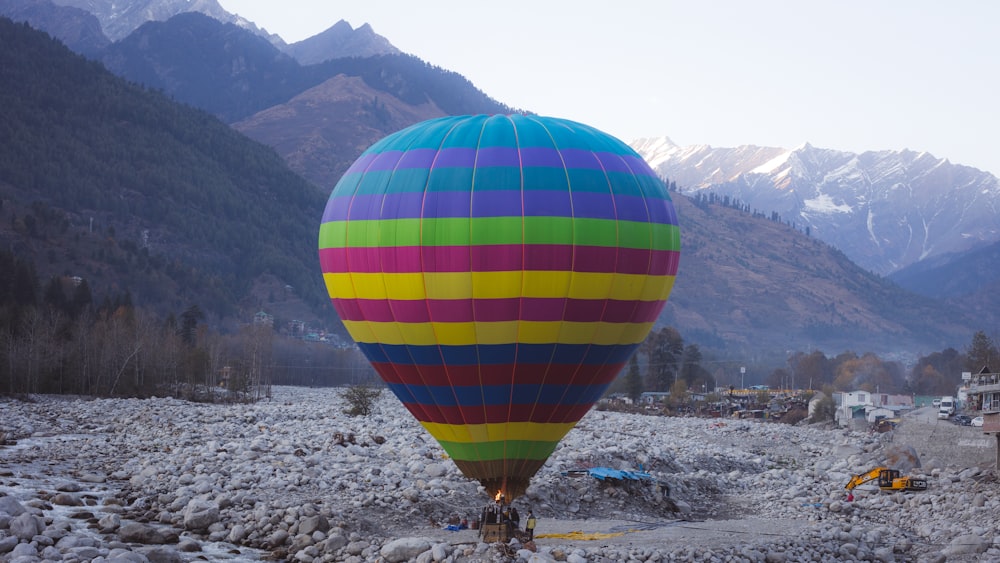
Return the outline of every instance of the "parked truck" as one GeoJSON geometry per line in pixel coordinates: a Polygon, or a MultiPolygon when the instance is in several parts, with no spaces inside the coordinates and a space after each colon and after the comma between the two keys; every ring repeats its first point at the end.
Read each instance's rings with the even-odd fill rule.
{"type": "Polygon", "coordinates": [[[942,397],[939,407],[938,414],[938,419],[948,419],[956,412],[956,402],[954,397],[942,397]]]}

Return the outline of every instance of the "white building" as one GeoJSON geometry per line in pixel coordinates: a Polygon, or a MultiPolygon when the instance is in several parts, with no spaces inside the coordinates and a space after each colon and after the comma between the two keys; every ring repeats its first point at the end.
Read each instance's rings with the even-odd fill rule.
{"type": "Polygon", "coordinates": [[[901,410],[911,410],[914,406],[913,397],[906,395],[896,395],[884,393],[873,393],[861,390],[833,394],[836,406],[835,419],[838,424],[843,427],[850,425],[853,420],[873,422],[878,418],[888,418],[897,416],[901,410]]]}

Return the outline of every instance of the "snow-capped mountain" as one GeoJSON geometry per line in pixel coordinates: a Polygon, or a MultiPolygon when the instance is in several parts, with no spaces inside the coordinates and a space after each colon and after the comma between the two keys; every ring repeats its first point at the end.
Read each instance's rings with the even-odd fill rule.
{"type": "Polygon", "coordinates": [[[703,145],[682,147],[665,137],[639,139],[630,143],[660,175],[676,183],[680,192],[691,195],[709,192],[739,200],[749,208],[769,216],[776,212],[782,220],[840,249],[857,264],[883,276],[927,258],[962,252],[1000,240],[1000,181],[992,174],[913,151],[870,151],[859,154],[819,148],[806,144],[794,149],[749,146],[718,148],[703,145]]]}
{"type": "MultiPolygon", "coordinates": [[[[279,36],[259,27],[253,22],[227,11],[215,0],[51,0],[54,5],[81,9],[94,15],[99,21],[104,34],[109,39],[116,42],[125,38],[145,23],[152,21],[165,21],[179,14],[190,12],[198,12],[222,22],[236,25],[266,39],[277,48],[296,59],[301,65],[313,64],[338,57],[365,57],[399,52],[387,39],[375,33],[369,25],[365,24],[356,29],[342,19],[323,32],[294,44],[288,44],[279,36]]],[[[50,4],[50,0],[33,0],[40,6],[50,4]]],[[[0,3],[9,3],[16,0],[0,0],[0,3]]]]}
{"type": "Polygon", "coordinates": [[[267,38],[272,42],[281,41],[279,37],[268,34],[249,21],[231,14],[221,7],[216,0],[51,0],[54,4],[82,9],[95,15],[101,23],[105,35],[114,42],[127,36],[144,23],[148,21],[164,21],[178,14],[188,12],[199,12],[221,21],[238,25],[267,38]]]}

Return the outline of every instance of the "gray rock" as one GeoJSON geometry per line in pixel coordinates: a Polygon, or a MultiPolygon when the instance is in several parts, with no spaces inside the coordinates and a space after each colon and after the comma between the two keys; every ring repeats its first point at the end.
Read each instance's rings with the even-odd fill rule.
{"type": "Polygon", "coordinates": [[[118,563],[149,563],[149,560],[144,554],[125,549],[112,549],[106,557],[107,561],[118,563]]]}
{"type": "Polygon", "coordinates": [[[122,525],[118,530],[117,535],[123,542],[144,544],[149,545],[159,545],[175,542],[176,534],[165,532],[152,526],[133,522],[122,525]]]}
{"type": "Polygon", "coordinates": [[[955,537],[942,552],[945,555],[950,557],[955,555],[978,554],[985,552],[991,546],[991,541],[978,535],[970,534],[955,537]]]}
{"type": "Polygon", "coordinates": [[[172,548],[168,547],[155,547],[143,550],[143,553],[149,561],[151,563],[183,563],[184,559],[179,552],[172,548]]]}
{"type": "Polygon", "coordinates": [[[442,562],[450,555],[453,549],[448,543],[437,543],[432,546],[431,550],[432,560],[436,562],[442,562]]]}
{"type": "Polygon", "coordinates": [[[13,517],[18,516],[27,510],[15,498],[8,496],[2,496],[0,499],[0,512],[5,513],[13,517]]]}
{"type": "Polygon", "coordinates": [[[83,504],[79,497],[73,493],[61,492],[51,497],[50,501],[53,504],[63,506],[82,506],[83,504]]]}
{"type": "Polygon", "coordinates": [[[9,526],[9,531],[12,536],[24,541],[29,541],[35,536],[41,534],[44,529],[44,523],[41,518],[29,513],[25,512],[11,519],[9,526]]]}
{"type": "Polygon", "coordinates": [[[200,543],[191,538],[182,537],[176,546],[178,551],[188,553],[202,552],[202,547],[200,543]]]}
{"type": "Polygon", "coordinates": [[[330,530],[330,525],[327,519],[321,515],[315,515],[302,519],[299,524],[299,534],[311,534],[316,531],[326,532],[330,530]]]}
{"type": "Polygon", "coordinates": [[[284,544],[288,539],[290,535],[286,530],[278,529],[273,532],[267,539],[265,543],[266,547],[272,548],[280,546],[284,544]]]}
{"type": "Polygon", "coordinates": [[[98,528],[101,533],[113,533],[118,530],[121,525],[121,517],[117,514],[107,514],[98,520],[98,528]]]}
{"type": "Polygon", "coordinates": [[[39,554],[36,548],[29,543],[18,543],[10,553],[8,561],[16,561],[20,558],[25,558],[31,560],[33,560],[37,558],[39,554]]]}
{"type": "Polygon", "coordinates": [[[0,554],[9,553],[19,542],[19,538],[12,536],[6,536],[1,538],[0,539],[0,554]]]}
{"type": "Polygon", "coordinates": [[[416,557],[422,553],[431,549],[431,541],[425,538],[400,538],[386,543],[381,549],[379,553],[390,563],[400,563],[416,557]]]}
{"type": "Polygon", "coordinates": [[[106,475],[99,473],[92,473],[88,472],[80,475],[79,480],[83,482],[99,484],[100,483],[105,483],[107,479],[106,475]]]}
{"type": "Polygon", "coordinates": [[[328,537],[323,544],[323,550],[328,553],[332,553],[346,546],[348,542],[347,538],[340,534],[335,534],[328,537]]]}
{"type": "Polygon", "coordinates": [[[183,518],[183,525],[185,529],[195,531],[205,531],[213,524],[219,521],[221,514],[218,504],[212,501],[208,501],[197,499],[193,499],[188,504],[184,511],[183,518]]]}

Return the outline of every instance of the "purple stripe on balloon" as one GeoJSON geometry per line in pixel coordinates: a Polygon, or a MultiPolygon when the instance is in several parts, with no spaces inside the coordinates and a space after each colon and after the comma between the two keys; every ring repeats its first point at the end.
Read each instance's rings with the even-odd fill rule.
{"type": "Polygon", "coordinates": [[[630,168],[627,162],[623,160],[622,155],[605,152],[596,152],[595,155],[604,169],[609,172],[631,172],[630,168]]]}
{"type": "Polygon", "coordinates": [[[395,169],[397,164],[404,154],[404,152],[398,151],[388,151],[377,154],[375,158],[371,163],[366,172],[374,171],[389,170],[395,169]]]}
{"type": "Polygon", "coordinates": [[[477,152],[475,148],[455,147],[440,150],[434,162],[433,168],[440,168],[455,167],[470,168],[474,167],[477,152]]]}
{"type": "Polygon", "coordinates": [[[571,205],[571,194],[567,191],[533,190],[522,191],[524,216],[561,217],[570,217],[574,216],[571,205]]]}
{"type": "Polygon", "coordinates": [[[554,245],[510,245],[460,246],[425,246],[334,248],[320,249],[319,254],[322,271],[326,273],[380,273],[454,272],[563,271],[657,275],[676,275],[679,259],[678,251],[590,246],[554,245]]]}
{"type": "Polygon", "coordinates": [[[477,167],[507,167],[520,168],[521,165],[518,150],[514,147],[483,147],[479,149],[476,164],[477,167]]]}
{"type": "Polygon", "coordinates": [[[563,161],[558,151],[552,148],[544,147],[525,147],[520,150],[522,165],[524,167],[540,167],[563,168],[563,161]]]}
{"type": "Polygon", "coordinates": [[[391,322],[404,323],[449,322],[507,322],[516,320],[540,322],[564,321],[575,322],[642,323],[655,321],[664,306],[664,301],[629,301],[594,299],[589,300],[558,298],[503,298],[505,299],[410,300],[333,299],[332,303],[341,319],[348,321],[391,322]]]}
{"type": "Polygon", "coordinates": [[[397,169],[429,168],[431,167],[438,152],[436,149],[412,149],[405,152],[398,162],[397,169]]]}
{"type": "MultiPolygon", "coordinates": [[[[521,192],[516,190],[480,190],[473,193],[471,215],[473,217],[518,217],[523,216],[521,192]]],[[[441,217],[440,213],[435,215],[437,217],[441,217]]]]}
{"type": "Polygon", "coordinates": [[[615,202],[615,198],[608,192],[596,192],[574,191],[571,196],[572,200],[572,213],[573,217],[610,219],[615,218],[617,206],[615,202]]]}
{"type": "Polygon", "coordinates": [[[677,225],[676,213],[671,200],[651,199],[645,200],[649,216],[649,222],[656,223],[677,225]]]}
{"type": "MultiPolygon", "coordinates": [[[[471,193],[471,209],[469,199],[470,193],[465,191],[399,192],[382,195],[363,194],[330,199],[324,211],[322,222],[350,220],[462,217],[498,217],[523,216],[521,192],[512,190],[482,190],[471,193]]],[[[530,190],[524,192],[525,204],[535,206],[528,216],[573,216],[583,218],[612,219],[669,224],[677,224],[676,213],[670,200],[648,199],[637,196],[616,194],[613,198],[609,193],[530,190]],[[568,198],[572,198],[572,214],[569,210],[568,198]]]]}
{"type": "Polygon", "coordinates": [[[602,170],[601,164],[593,151],[577,149],[564,149],[559,151],[563,159],[566,168],[575,169],[602,170]]]}
{"type": "Polygon", "coordinates": [[[549,147],[483,147],[478,149],[469,147],[451,147],[439,150],[427,148],[402,151],[392,150],[379,153],[365,153],[352,164],[345,174],[351,174],[399,169],[442,167],[491,167],[495,166],[573,168],[633,173],[642,176],[657,176],[642,158],[631,154],[618,154],[610,152],[599,152],[577,149],[557,149],[549,147]]]}
{"type": "MultiPolygon", "coordinates": [[[[646,198],[635,196],[616,194],[614,197],[614,206],[617,219],[627,221],[650,222],[648,204],[646,198]]],[[[656,201],[650,203],[655,205],[656,201]]]]}

